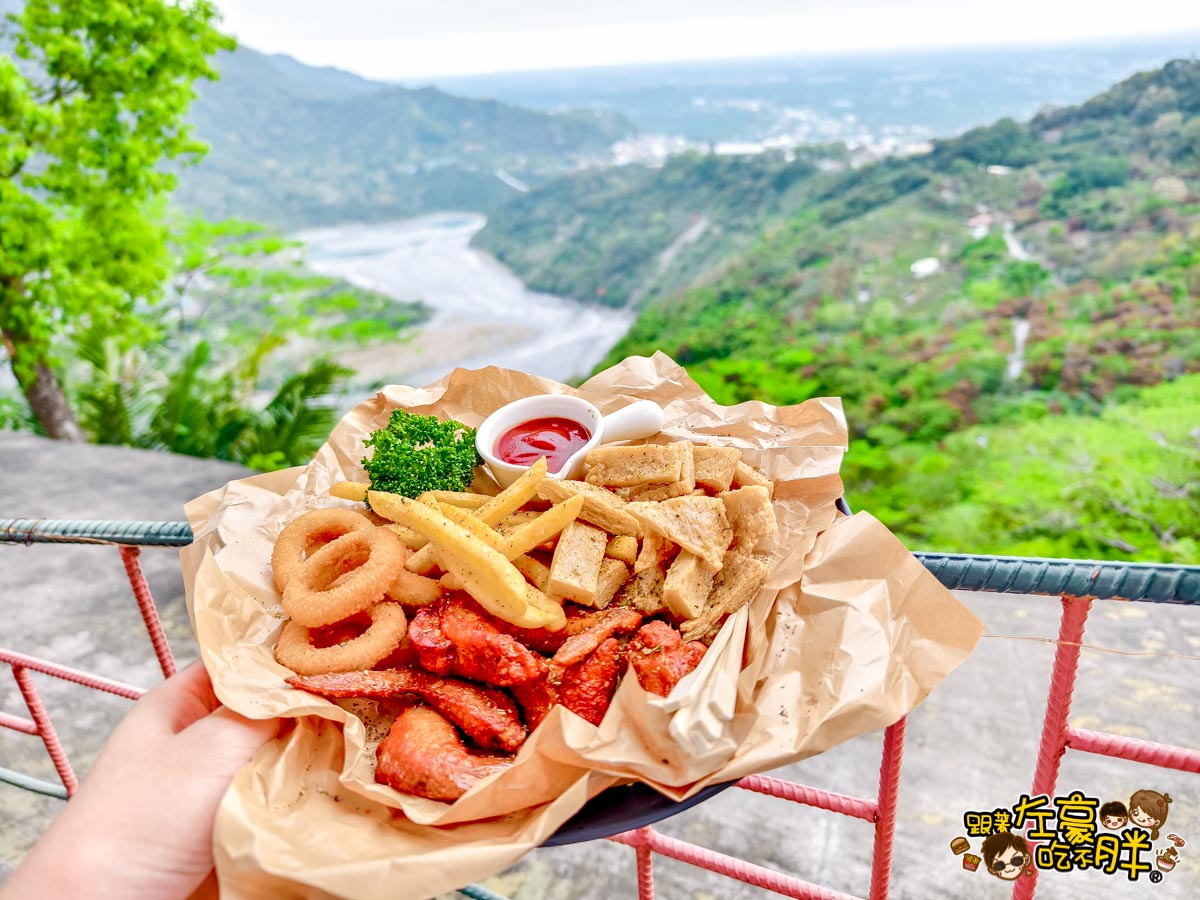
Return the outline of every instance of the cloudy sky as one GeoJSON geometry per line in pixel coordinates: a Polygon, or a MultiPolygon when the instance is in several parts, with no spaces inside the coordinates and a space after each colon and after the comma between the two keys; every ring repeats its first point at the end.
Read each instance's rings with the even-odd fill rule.
{"type": "Polygon", "coordinates": [[[1200,0],[911,0],[588,0],[215,0],[225,16],[225,28],[247,45],[266,51],[288,53],[314,65],[337,65],[379,79],[419,79],[428,76],[631,63],[934,47],[1053,43],[1200,32],[1200,0]]]}

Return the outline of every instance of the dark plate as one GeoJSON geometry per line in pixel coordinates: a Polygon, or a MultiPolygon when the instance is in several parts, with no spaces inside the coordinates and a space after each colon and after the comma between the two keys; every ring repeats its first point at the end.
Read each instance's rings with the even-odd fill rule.
{"type": "MultiPolygon", "coordinates": [[[[673,801],[643,783],[635,783],[608,789],[592,799],[545,842],[544,846],[558,846],[607,837],[654,823],[686,810],[733,786],[737,782],[726,782],[705,788],[692,797],[681,802],[673,801]]],[[[851,510],[843,497],[836,501],[839,511],[846,515],[851,515],[851,510]]]]}
{"type": "Polygon", "coordinates": [[[657,822],[690,808],[733,786],[737,782],[726,782],[705,788],[692,797],[680,802],[673,801],[641,782],[611,788],[594,797],[574,816],[565,823],[545,842],[544,846],[557,846],[607,837],[657,822]]]}

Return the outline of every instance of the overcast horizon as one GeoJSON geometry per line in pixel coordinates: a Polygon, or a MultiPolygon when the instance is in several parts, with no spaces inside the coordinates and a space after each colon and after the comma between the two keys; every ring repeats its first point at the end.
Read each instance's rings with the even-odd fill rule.
{"type": "Polygon", "coordinates": [[[469,75],[802,56],[826,56],[1167,40],[1200,32],[1200,4],[1190,0],[1144,0],[1133,9],[1127,2],[1068,2],[1048,7],[1043,0],[985,0],[967,5],[953,0],[911,0],[901,9],[888,0],[848,0],[837,11],[809,0],[743,0],[732,15],[725,0],[609,0],[602,9],[538,0],[525,0],[501,5],[487,0],[450,0],[434,5],[404,0],[348,0],[331,16],[326,0],[219,0],[225,28],[247,46],[269,53],[285,53],[309,65],[338,67],[377,80],[407,82],[469,75]]]}

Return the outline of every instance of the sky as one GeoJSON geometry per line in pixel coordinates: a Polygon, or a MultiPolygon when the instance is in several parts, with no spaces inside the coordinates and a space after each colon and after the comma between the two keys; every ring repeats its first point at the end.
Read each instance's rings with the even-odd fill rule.
{"type": "Polygon", "coordinates": [[[866,0],[515,0],[217,0],[227,31],[255,49],[289,54],[310,65],[332,65],[380,80],[410,80],[449,75],[674,61],[931,48],[1064,43],[1200,32],[1200,0],[866,0]]]}

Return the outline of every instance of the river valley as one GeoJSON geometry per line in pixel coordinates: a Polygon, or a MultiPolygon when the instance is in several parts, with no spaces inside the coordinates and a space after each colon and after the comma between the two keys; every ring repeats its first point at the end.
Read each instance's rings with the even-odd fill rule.
{"type": "Polygon", "coordinates": [[[419,300],[433,309],[433,315],[414,336],[383,346],[341,353],[338,360],[357,370],[359,383],[389,382],[422,386],[457,367],[474,368],[495,365],[529,372],[562,381],[587,375],[634,321],[631,312],[581,304],[565,298],[533,292],[493,257],[469,246],[470,238],[485,224],[484,216],[470,213],[441,213],[388,223],[346,225],[304,232],[296,236],[306,245],[308,265],[317,271],[402,300],[419,300]]]}

